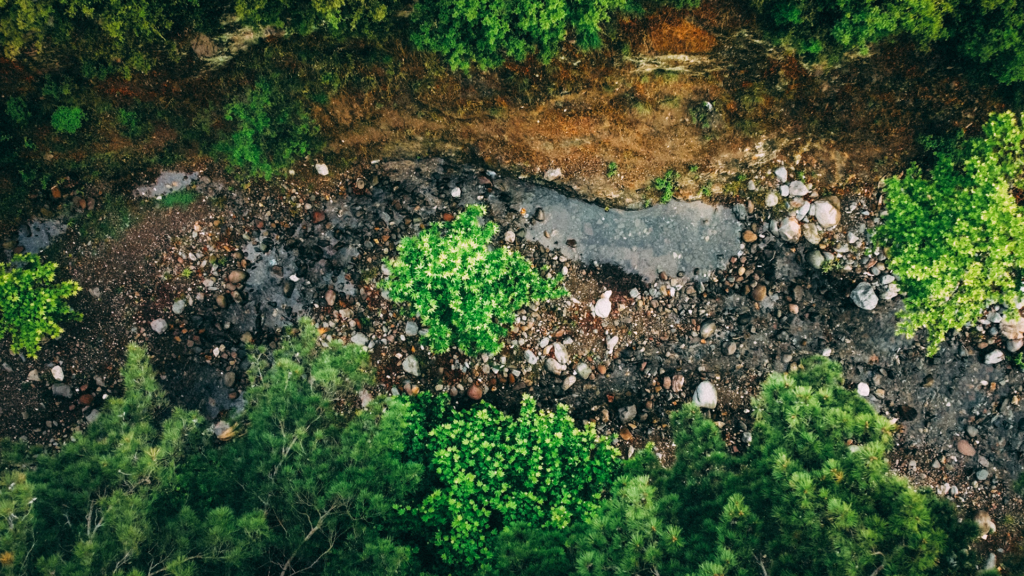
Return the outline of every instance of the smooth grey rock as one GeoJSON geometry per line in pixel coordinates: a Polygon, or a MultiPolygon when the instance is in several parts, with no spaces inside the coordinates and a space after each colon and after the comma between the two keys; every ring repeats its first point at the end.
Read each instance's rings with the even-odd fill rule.
{"type": "Polygon", "coordinates": [[[154,320],[150,322],[152,330],[158,334],[162,334],[167,328],[168,324],[165,319],[159,318],[154,320]]]}
{"type": "Polygon", "coordinates": [[[53,378],[59,382],[63,381],[65,376],[63,370],[61,366],[54,366],[51,370],[51,374],[53,378]]]}
{"type": "Polygon", "coordinates": [[[789,183],[790,195],[794,197],[801,197],[805,196],[811,192],[806,185],[801,181],[797,180],[789,183]]]}
{"type": "Polygon", "coordinates": [[[716,390],[710,381],[703,381],[698,386],[693,397],[693,402],[697,407],[705,409],[715,409],[717,406],[717,394],[716,390]]]}
{"type": "Polygon", "coordinates": [[[510,244],[515,242],[516,236],[515,232],[511,228],[504,233],[504,239],[505,243],[509,243],[510,244]]]}
{"type": "Polygon", "coordinates": [[[592,373],[592,369],[585,363],[581,363],[576,366],[576,371],[580,378],[584,380],[589,379],[592,373]]]}
{"type": "Polygon", "coordinates": [[[1024,345],[1024,339],[1017,339],[1013,340],[1009,340],[1006,346],[1008,351],[1012,353],[1018,352],[1024,345]]]}
{"type": "Polygon", "coordinates": [[[555,360],[560,364],[567,365],[569,362],[569,356],[567,352],[562,344],[556,341],[553,346],[553,352],[555,360]]]}
{"type": "Polygon", "coordinates": [[[72,398],[72,392],[70,386],[65,384],[56,384],[50,387],[52,392],[55,396],[60,396],[66,398],[72,398]]]}
{"type": "Polygon", "coordinates": [[[983,481],[986,480],[989,476],[989,472],[988,470],[983,468],[983,469],[977,471],[976,473],[976,477],[979,481],[983,481]]]}
{"type": "Polygon", "coordinates": [[[988,365],[992,365],[997,364],[1001,362],[1005,359],[1005,355],[1002,350],[997,350],[992,351],[987,354],[984,359],[984,363],[988,365]]]}
{"type": "Polygon", "coordinates": [[[532,351],[527,348],[524,352],[525,358],[530,365],[535,365],[538,363],[539,359],[536,354],[532,351]]]}
{"type": "Polygon", "coordinates": [[[452,189],[450,193],[453,198],[460,198],[462,193],[461,188],[457,187],[456,187],[452,189]]]}
{"type": "Polygon", "coordinates": [[[813,268],[817,269],[821,269],[825,262],[825,258],[821,251],[816,249],[810,252],[808,256],[808,262],[813,268]]]}
{"type": "Polygon", "coordinates": [[[630,405],[619,409],[619,416],[623,423],[628,423],[632,421],[635,417],[637,413],[636,405],[630,405]]]}
{"type": "Polygon", "coordinates": [[[404,332],[407,337],[412,337],[417,335],[419,331],[419,327],[416,322],[411,321],[407,321],[404,328],[404,332]]]}
{"type": "Polygon", "coordinates": [[[355,332],[351,337],[351,342],[358,345],[363,346],[367,345],[369,341],[368,337],[364,334],[360,332],[355,332]]]}
{"type": "Polygon", "coordinates": [[[576,377],[572,375],[568,375],[563,381],[562,386],[563,391],[567,390],[573,386],[576,382],[576,377]]]}
{"type": "Polygon", "coordinates": [[[779,237],[788,242],[795,243],[801,238],[802,232],[800,222],[795,218],[791,216],[783,219],[778,223],[779,237]]]}
{"type": "Polygon", "coordinates": [[[878,298],[871,284],[867,282],[861,282],[852,290],[850,298],[859,308],[866,310],[872,310],[878,305],[878,298]]]}
{"type": "Polygon", "coordinates": [[[173,303],[172,308],[172,312],[177,315],[182,314],[186,306],[185,300],[178,300],[173,303]]]}
{"type": "Polygon", "coordinates": [[[630,297],[634,299],[639,299],[641,296],[641,292],[636,288],[632,288],[629,293],[630,297]]]}
{"type": "Polygon", "coordinates": [[[407,373],[411,375],[416,377],[420,376],[420,370],[418,360],[415,355],[409,355],[403,360],[402,365],[402,369],[407,373]]]}
{"type": "Polygon", "coordinates": [[[737,344],[734,342],[730,342],[725,346],[724,351],[726,355],[730,356],[734,355],[737,349],[737,344]]]}

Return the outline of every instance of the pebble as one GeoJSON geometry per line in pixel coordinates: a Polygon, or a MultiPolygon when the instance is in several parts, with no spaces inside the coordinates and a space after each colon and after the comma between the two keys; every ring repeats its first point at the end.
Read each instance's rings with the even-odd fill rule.
{"type": "Polygon", "coordinates": [[[975,427],[971,425],[969,425],[966,429],[967,433],[969,437],[974,438],[979,434],[979,430],[975,427]]]}
{"type": "Polygon", "coordinates": [[[337,293],[332,289],[328,289],[324,296],[327,306],[332,307],[336,302],[337,297],[337,293]]]}
{"type": "Polygon", "coordinates": [[[870,386],[866,382],[862,382],[858,384],[857,389],[858,394],[863,397],[866,397],[870,395],[870,386]]]}
{"type": "Polygon", "coordinates": [[[248,279],[248,275],[246,272],[239,270],[232,270],[228,275],[227,279],[229,283],[236,284],[241,283],[248,279]]]}
{"type": "Polygon", "coordinates": [[[788,170],[783,166],[781,166],[774,171],[776,176],[780,182],[786,182],[788,178],[788,170]]]}
{"type": "Polygon", "coordinates": [[[154,320],[150,323],[152,330],[158,334],[162,334],[167,328],[168,324],[165,319],[159,318],[154,320]]]}
{"type": "Polygon", "coordinates": [[[563,345],[559,342],[555,342],[553,346],[553,352],[555,360],[560,364],[565,365],[569,364],[569,356],[563,345]]]}
{"type": "Polygon", "coordinates": [[[635,299],[639,299],[641,296],[641,292],[636,288],[632,288],[629,293],[630,297],[635,299]]]}
{"type": "Polygon", "coordinates": [[[619,416],[623,423],[628,423],[634,419],[637,413],[636,405],[630,405],[619,409],[619,416]]]}
{"type": "Polygon", "coordinates": [[[417,335],[419,331],[419,327],[417,323],[412,321],[407,321],[404,328],[404,334],[408,337],[413,337],[417,335]]]}
{"type": "Polygon", "coordinates": [[[610,315],[612,308],[610,300],[613,291],[607,291],[602,294],[601,298],[597,300],[592,309],[594,316],[600,318],[606,318],[610,315]]]}
{"type": "Polygon", "coordinates": [[[65,384],[56,384],[50,387],[52,392],[55,396],[60,396],[66,398],[72,398],[72,392],[70,386],[65,384]]]}
{"type": "Polygon", "coordinates": [[[774,206],[778,205],[779,200],[778,196],[773,192],[766,194],[765,202],[765,206],[769,208],[776,207],[774,206]]]}
{"type": "Polygon", "coordinates": [[[418,360],[415,355],[409,355],[403,360],[402,365],[402,369],[407,373],[411,375],[416,377],[420,376],[420,370],[418,360]]]}
{"type": "Polygon", "coordinates": [[[177,315],[182,314],[186,306],[185,300],[178,300],[173,303],[172,308],[172,312],[177,315]]]}
{"type": "Polygon", "coordinates": [[[40,380],[37,370],[32,370],[28,373],[27,378],[27,380],[30,381],[35,382],[39,382],[40,380]]]}
{"type": "Polygon", "coordinates": [[[860,282],[851,293],[850,297],[854,304],[860,308],[869,311],[874,309],[878,303],[878,298],[871,284],[867,282],[860,282]]]}
{"type": "Polygon", "coordinates": [[[822,240],[820,227],[815,222],[808,222],[803,229],[803,235],[807,242],[813,245],[817,245],[821,243],[822,240]]]}
{"type": "Polygon", "coordinates": [[[606,366],[602,364],[597,367],[597,372],[601,375],[605,375],[607,372],[607,368],[606,366]]]}
{"type": "Polygon", "coordinates": [[[351,337],[351,342],[356,345],[363,346],[367,345],[369,341],[368,337],[364,334],[360,332],[355,332],[351,337]]]}
{"type": "Polygon", "coordinates": [[[989,472],[988,470],[983,468],[983,469],[978,470],[976,473],[976,477],[979,481],[983,481],[987,479],[989,476],[989,472]]]}
{"type": "Polygon", "coordinates": [[[584,380],[589,379],[592,374],[591,368],[585,363],[581,363],[576,366],[576,371],[580,378],[584,380]]]}
{"type": "Polygon", "coordinates": [[[230,388],[235,386],[236,380],[236,372],[226,372],[223,377],[223,382],[224,386],[230,388]]]}
{"type": "Polygon", "coordinates": [[[573,386],[576,382],[576,377],[571,375],[566,377],[562,384],[562,391],[567,390],[573,386]]]}
{"type": "Polygon", "coordinates": [[[325,164],[321,163],[315,163],[315,169],[320,176],[327,176],[329,173],[329,169],[325,164]]]}
{"type": "Polygon", "coordinates": [[[796,197],[800,197],[805,196],[811,192],[806,185],[802,181],[796,180],[789,183],[789,187],[790,195],[796,197]]]}
{"type": "Polygon", "coordinates": [[[530,365],[535,365],[538,363],[539,359],[535,353],[528,349],[524,350],[524,354],[525,358],[530,365]]]}
{"type": "Polygon", "coordinates": [[[752,243],[758,240],[757,234],[752,231],[748,229],[743,232],[742,237],[743,241],[747,243],[752,243]]]}
{"type": "Polygon", "coordinates": [[[544,365],[547,370],[554,375],[559,375],[566,370],[566,366],[560,363],[553,358],[545,358],[545,363],[544,365]]]}
{"type": "Polygon", "coordinates": [[[734,355],[737,349],[737,344],[734,342],[729,342],[725,347],[724,351],[726,355],[730,356],[734,355]]]}
{"type": "Polygon", "coordinates": [[[561,168],[558,167],[547,170],[544,174],[544,179],[550,182],[558,179],[562,177],[563,175],[561,168]]]}
{"type": "Polygon", "coordinates": [[[756,302],[762,302],[767,296],[767,287],[763,284],[757,284],[751,292],[751,298],[756,302]]]}
{"type": "Polygon", "coordinates": [[[827,230],[836,227],[840,220],[840,212],[831,202],[824,200],[814,201],[814,217],[823,228],[827,230]]]}
{"type": "Polygon", "coordinates": [[[793,243],[797,242],[801,237],[801,223],[795,218],[791,216],[785,218],[778,223],[779,236],[785,241],[793,243]]]}
{"type": "Polygon", "coordinates": [[[968,457],[972,457],[976,455],[976,449],[966,440],[962,439],[957,442],[956,447],[957,451],[961,454],[968,457]]]}
{"type": "Polygon", "coordinates": [[[825,262],[825,258],[821,251],[816,249],[811,252],[808,256],[808,261],[813,268],[817,269],[821,269],[825,262]]]}
{"type": "Polygon", "coordinates": [[[516,238],[515,232],[511,228],[504,233],[504,241],[509,244],[514,243],[516,238]]]}
{"type": "Polygon", "coordinates": [[[469,388],[467,392],[467,396],[474,401],[478,401],[482,398],[483,394],[483,390],[479,385],[474,384],[469,388]]]}
{"type": "Polygon", "coordinates": [[[707,339],[715,333],[717,327],[715,321],[706,321],[701,325],[700,330],[700,338],[707,339]]]}
{"type": "Polygon", "coordinates": [[[1005,355],[1002,350],[997,350],[987,353],[984,359],[984,363],[988,365],[992,365],[997,364],[1001,362],[1005,359],[1005,355]]]}
{"type": "Polygon", "coordinates": [[[62,367],[58,366],[54,366],[51,370],[51,374],[53,378],[59,382],[64,380],[64,373],[62,367]]]}
{"type": "Polygon", "coordinates": [[[707,409],[715,409],[717,406],[717,393],[714,387],[710,381],[703,381],[698,386],[693,397],[693,402],[698,408],[707,409]]]}

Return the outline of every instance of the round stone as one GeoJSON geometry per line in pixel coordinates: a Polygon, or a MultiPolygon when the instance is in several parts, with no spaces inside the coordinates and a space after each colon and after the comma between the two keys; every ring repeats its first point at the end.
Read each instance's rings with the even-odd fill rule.
{"type": "Polygon", "coordinates": [[[962,439],[957,442],[956,447],[957,451],[961,454],[965,456],[972,457],[976,455],[976,449],[966,440],[962,439]]]}

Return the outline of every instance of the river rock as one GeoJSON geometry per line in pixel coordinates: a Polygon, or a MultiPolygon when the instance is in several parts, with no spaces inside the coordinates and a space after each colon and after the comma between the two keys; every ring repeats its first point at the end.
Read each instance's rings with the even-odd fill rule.
{"type": "Polygon", "coordinates": [[[752,243],[758,240],[757,234],[752,231],[748,229],[743,232],[742,237],[743,241],[747,243],[752,243]]]}
{"type": "Polygon", "coordinates": [[[524,356],[529,365],[535,365],[538,363],[539,359],[536,354],[532,351],[527,348],[524,352],[524,356]]]}
{"type": "Polygon", "coordinates": [[[65,376],[63,370],[61,366],[54,366],[51,370],[51,374],[53,378],[59,382],[63,381],[65,376]]]}
{"type": "Polygon", "coordinates": [[[415,355],[409,355],[403,360],[402,365],[402,369],[407,373],[413,376],[419,377],[420,371],[418,360],[415,355]]]}
{"type": "Polygon", "coordinates": [[[327,176],[329,173],[329,169],[325,164],[321,163],[315,163],[315,169],[320,176],[327,176]]]}
{"type": "Polygon", "coordinates": [[[478,401],[482,398],[483,394],[483,390],[479,385],[473,384],[467,391],[467,396],[474,401],[478,401]]]}
{"type": "Polygon", "coordinates": [[[763,284],[759,284],[753,288],[750,294],[752,299],[756,302],[762,302],[767,296],[767,287],[763,284]]]}
{"type": "Polygon", "coordinates": [[[861,282],[853,290],[850,297],[854,304],[860,308],[866,310],[872,310],[878,305],[878,298],[871,284],[867,282],[861,282]]]}
{"type": "Polygon", "coordinates": [[[227,278],[229,283],[236,284],[242,283],[248,278],[248,274],[241,270],[233,270],[228,274],[227,278]]]}
{"type": "Polygon", "coordinates": [[[798,241],[801,237],[801,223],[795,218],[791,216],[781,220],[778,225],[779,236],[785,241],[793,243],[798,241]]]}
{"type": "Polygon", "coordinates": [[[236,372],[226,372],[223,377],[223,382],[224,386],[230,388],[235,386],[236,380],[236,372]]]}
{"type": "Polygon", "coordinates": [[[957,451],[961,454],[968,457],[972,457],[976,455],[976,449],[966,440],[962,439],[957,442],[956,447],[957,451]]]}
{"type": "Polygon", "coordinates": [[[676,393],[680,393],[683,391],[683,387],[685,383],[685,377],[681,374],[677,374],[671,377],[670,384],[672,392],[676,393]]]}
{"type": "Polygon", "coordinates": [[[228,307],[228,303],[227,296],[222,293],[216,295],[214,299],[216,306],[223,309],[228,307]]]}
{"type": "Polygon", "coordinates": [[[182,314],[186,306],[185,300],[176,300],[172,305],[172,312],[177,315],[182,314]]]}
{"type": "Polygon", "coordinates": [[[813,203],[814,211],[814,217],[823,228],[827,230],[837,226],[840,220],[840,212],[832,203],[825,200],[820,200],[813,203]]]}
{"type": "Polygon", "coordinates": [[[710,337],[715,333],[717,326],[714,321],[707,321],[701,324],[700,331],[700,337],[705,339],[710,337]]]}
{"type": "Polygon", "coordinates": [[[158,334],[162,334],[167,328],[168,324],[165,319],[159,318],[154,320],[150,323],[152,330],[158,334]]]}
{"type": "Polygon", "coordinates": [[[992,351],[987,354],[984,359],[984,363],[988,365],[992,365],[997,364],[1001,362],[1005,359],[1005,355],[1002,350],[997,350],[992,351]]]}
{"type": "Polygon", "coordinates": [[[745,221],[748,217],[747,210],[745,204],[739,203],[733,204],[732,210],[736,218],[741,221],[745,221]]]}
{"type": "Polygon", "coordinates": [[[1016,339],[1007,341],[1006,347],[1008,352],[1015,353],[1024,348],[1024,339],[1016,339]]]}
{"type": "Polygon", "coordinates": [[[556,360],[550,357],[545,359],[545,368],[551,373],[555,375],[560,375],[566,369],[565,365],[561,364],[556,360]]]}
{"type": "Polygon", "coordinates": [[[774,171],[776,176],[780,182],[786,182],[788,178],[788,170],[783,166],[781,166],[774,171]]]}
{"type": "Polygon", "coordinates": [[[801,197],[805,196],[811,192],[806,185],[802,181],[796,180],[789,184],[790,195],[794,197],[801,197]]]}
{"type": "Polygon", "coordinates": [[[1004,320],[1000,326],[1000,331],[1005,338],[1012,340],[1024,338],[1024,318],[1021,318],[1015,321],[1010,321],[1004,320]]]}
{"type": "Polygon", "coordinates": [[[765,206],[769,208],[777,206],[780,198],[773,192],[769,192],[765,198],[765,206]]]}
{"type": "Polygon", "coordinates": [[[602,294],[600,299],[595,303],[592,309],[595,317],[602,318],[606,318],[610,315],[612,308],[610,298],[612,295],[612,291],[607,291],[602,294]]]}
{"type": "Polygon", "coordinates": [[[511,228],[504,233],[504,238],[505,243],[511,244],[515,242],[516,236],[515,232],[511,228]]]}
{"type": "Polygon", "coordinates": [[[717,393],[714,387],[710,381],[703,381],[698,386],[693,397],[693,402],[698,408],[709,409],[715,409],[717,406],[717,393]]]}
{"type": "Polygon", "coordinates": [[[336,303],[337,297],[337,293],[332,289],[328,289],[325,293],[324,297],[326,303],[328,307],[332,307],[336,303]]]}
{"type": "Polygon", "coordinates": [[[405,336],[409,337],[413,337],[417,335],[419,331],[419,327],[417,323],[412,321],[407,321],[404,327],[404,332],[405,336]]]}
{"type": "Polygon", "coordinates": [[[587,363],[581,363],[576,366],[576,371],[580,378],[584,380],[589,379],[592,374],[592,370],[587,363]]]}
{"type": "Polygon", "coordinates": [[[553,352],[555,360],[561,364],[566,365],[569,363],[569,356],[567,352],[562,344],[556,341],[553,346],[553,352]]]}
{"type": "Polygon", "coordinates": [[[355,332],[351,337],[351,342],[356,345],[363,346],[367,345],[369,341],[368,337],[364,334],[360,332],[355,332]]]}
{"type": "Polygon", "coordinates": [[[816,249],[810,252],[807,259],[809,264],[816,269],[821,269],[825,262],[825,258],[821,251],[816,249]]]}
{"type": "Polygon", "coordinates": [[[808,222],[803,228],[803,234],[805,239],[812,245],[817,245],[821,243],[821,228],[814,222],[808,222]]]}
{"type": "Polygon", "coordinates": [[[573,386],[576,382],[576,377],[572,375],[568,375],[563,381],[562,386],[563,391],[567,390],[573,386]]]}
{"type": "Polygon", "coordinates": [[[38,371],[34,369],[30,371],[26,377],[28,381],[37,382],[41,381],[40,380],[38,373],[38,371]]]}

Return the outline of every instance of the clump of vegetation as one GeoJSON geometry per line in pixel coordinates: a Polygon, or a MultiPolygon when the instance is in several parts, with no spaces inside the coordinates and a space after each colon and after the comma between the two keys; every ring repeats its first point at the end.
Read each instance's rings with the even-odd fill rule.
{"type": "Polygon", "coordinates": [[[1024,269],[1024,214],[1009,191],[1024,186],[1024,134],[1014,113],[1003,113],[993,116],[985,126],[983,136],[960,146],[936,151],[936,164],[926,179],[918,166],[910,167],[902,179],[890,179],[886,187],[889,216],[879,231],[879,236],[891,245],[890,269],[900,277],[900,289],[904,295],[905,309],[899,313],[901,333],[911,337],[920,327],[928,330],[929,353],[934,355],[949,330],[957,330],[974,321],[994,302],[1002,303],[1014,314],[1020,299],[1024,269]]]}
{"type": "Polygon", "coordinates": [[[411,441],[427,471],[425,482],[427,494],[420,505],[406,509],[422,520],[442,561],[459,573],[476,574],[494,572],[495,552],[491,544],[505,528],[524,524],[541,530],[564,531],[597,510],[602,492],[610,485],[618,470],[618,453],[607,438],[598,437],[592,425],[578,430],[566,407],[560,405],[554,413],[538,410],[534,399],[526,395],[516,419],[486,404],[469,411],[456,410],[444,397],[419,396],[413,404],[411,441]]]}
{"type": "Polygon", "coordinates": [[[501,325],[512,323],[518,310],[530,303],[564,296],[568,293],[559,287],[560,275],[550,280],[543,279],[521,255],[504,247],[488,248],[488,242],[498,231],[498,225],[491,221],[482,227],[477,221],[486,214],[483,206],[471,205],[451,223],[438,222],[415,236],[408,237],[399,242],[398,257],[390,261],[391,275],[381,285],[394,301],[411,303],[415,312],[429,332],[425,339],[433,351],[441,353],[456,345],[466,355],[499,352],[507,329],[501,325]]]}
{"type": "Polygon", "coordinates": [[[65,134],[74,134],[80,129],[85,118],[85,112],[79,107],[60,106],[53,113],[51,119],[51,125],[57,132],[65,134]]]}
{"type": "Polygon", "coordinates": [[[11,121],[19,125],[26,124],[31,116],[31,115],[24,97],[16,96],[8,99],[6,105],[6,112],[11,121]]]}
{"type": "Polygon", "coordinates": [[[269,179],[276,173],[289,165],[296,159],[314,150],[315,138],[319,133],[319,127],[298,101],[288,98],[267,80],[261,80],[242,97],[228,104],[225,111],[225,119],[234,123],[234,129],[229,138],[220,144],[219,148],[234,166],[253,175],[269,179]]]}
{"type": "Polygon", "coordinates": [[[54,282],[58,264],[54,262],[43,264],[38,256],[33,254],[15,254],[10,265],[0,263],[0,337],[11,337],[11,354],[23,351],[29,358],[35,358],[44,338],[55,338],[64,332],[57,322],[67,319],[80,319],[81,315],[73,311],[66,300],[80,292],[81,288],[75,281],[54,282]]]}
{"type": "Polygon", "coordinates": [[[471,0],[467,2],[452,0],[433,0],[415,4],[413,17],[416,29],[411,38],[418,48],[439,52],[453,69],[467,71],[474,65],[483,70],[495,68],[507,60],[523,61],[529,56],[536,54],[543,63],[551,62],[571,28],[579,48],[587,50],[601,45],[601,26],[610,20],[613,13],[626,7],[626,0],[471,0]]]}
{"type": "Polygon", "coordinates": [[[606,178],[612,178],[618,174],[618,166],[616,162],[612,161],[607,163],[606,168],[606,178]]]}
{"type": "Polygon", "coordinates": [[[668,170],[665,174],[657,178],[653,182],[653,187],[660,195],[660,199],[662,203],[668,203],[672,198],[675,192],[677,185],[677,179],[678,175],[675,170],[668,170]]]}
{"type": "Polygon", "coordinates": [[[196,199],[196,194],[192,192],[182,190],[168,194],[160,199],[160,205],[165,208],[187,206],[193,203],[196,199]]]}
{"type": "Polygon", "coordinates": [[[914,489],[905,479],[891,473],[886,459],[897,426],[875,413],[864,399],[842,387],[842,366],[819,356],[802,360],[802,369],[792,374],[772,374],[755,401],[751,445],[745,455],[732,455],[715,424],[690,403],[672,415],[677,449],[675,468],[661,479],[664,520],[678,526],[686,526],[685,544],[671,559],[692,570],[701,567],[700,574],[755,574],[768,573],[844,575],[848,574],[967,575],[977,570],[966,550],[978,529],[970,522],[959,523],[953,505],[930,492],[914,489]]]}

